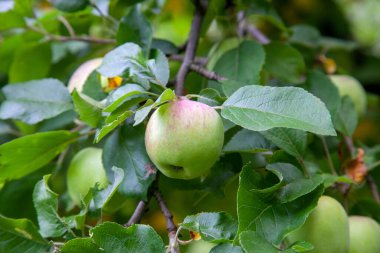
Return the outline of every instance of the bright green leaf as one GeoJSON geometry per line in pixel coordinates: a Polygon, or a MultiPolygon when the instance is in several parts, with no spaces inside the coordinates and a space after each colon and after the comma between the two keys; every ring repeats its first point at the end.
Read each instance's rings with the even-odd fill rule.
{"type": "Polygon", "coordinates": [[[102,114],[102,104],[84,94],[79,93],[75,90],[72,94],[72,98],[74,103],[75,108],[79,115],[81,121],[82,121],[92,127],[97,127],[102,117],[101,112],[102,114]]]}

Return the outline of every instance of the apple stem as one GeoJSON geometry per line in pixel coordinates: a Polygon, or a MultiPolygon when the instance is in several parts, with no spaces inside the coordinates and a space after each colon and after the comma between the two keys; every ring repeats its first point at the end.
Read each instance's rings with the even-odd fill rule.
{"type": "Polygon", "coordinates": [[[322,136],[320,136],[326,156],[328,163],[328,164],[333,175],[337,176],[338,175],[331,158],[328,148],[327,143],[324,137],[322,136]]]}
{"type": "Polygon", "coordinates": [[[195,7],[195,11],[189,35],[189,38],[186,47],[185,55],[179,71],[177,75],[175,89],[177,95],[180,96],[184,95],[184,85],[186,77],[194,60],[195,56],[202,24],[207,8],[208,4],[208,0],[193,0],[195,7]]]}

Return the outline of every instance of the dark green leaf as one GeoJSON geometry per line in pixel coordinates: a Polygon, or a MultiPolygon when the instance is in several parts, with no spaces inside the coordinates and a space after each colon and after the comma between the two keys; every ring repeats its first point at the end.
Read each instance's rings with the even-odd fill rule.
{"type": "MultiPolygon", "coordinates": [[[[275,185],[262,189],[259,186],[264,184],[268,185],[268,177],[263,177],[248,166],[244,166],[240,176],[240,183],[238,193],[238,212],[239,226],[238,235],[244,231],[251,230],[256,232],[265,238],[268,242],[272,243],[279,244],[286,234],[302,225],[310,213],[316,205],[318,200],[322,193],[323,188],[321,185],[313,191],[294,200],[286,203],[282,203],[276,199],[283,183],[281,177],[286,179],[287,175],[277,175],[281,181],[275,185]]],[[[292,180],[290,178],[285,180],[292,180]]]]}
{"type": "Polygon", "coordinates": [[[292,35],[289,39],[290,42],[308,47],[310,47],[314,48],[318,46],[321,38],[321,36],[319,32],[315,27],[309,25],[299,24],[301,25],[296,25],[291,27],[292,35]]]}
{"type": "Polygon", "coordinates": [[[297,129],[307,131],[318,134],[327,135],[337,135],[332,124],[330,115],[326,107],[320,100],[304,90],[300,88],[292,87],[271,87],[254,85],[250,85],[239,89],[223,103],[222,116],[241,126],[251,130],[260,131],[264,131],[276,127],[284,127],[297,129]]]}
{"type": "Polygon", "coordinates": [[[108,187],[102,190],[93,189],[93,196],[94,200],[95,208],[102,208],[111,200],[112,196],[116,193],[118,188],[124,177],[124,172],[121,168],[114,167],[110,169],[114,172],[114,180],[111,185],[109,183],[108,187]]]}
{"type": "Polygon", "coordinates": [[[280,251],[259,234],[254,231],[245,231],[240,234],[239,239],[240,243],[242,247],[246,253],[279,253],[280,251]]]}
{"type": "MultiPolygon", "coordinates": [[[[226,52],[217,62],[214,71],[226,78],[237,81],[247,84],[249,83],[260,84],[260,73],[262,69],[265,59],[265,53],[262,46],[256,42],[250,41],[244,41],[236,48],[226,52]]],[[[223,90],[226,95],[231,95],[236,89],[241,88],[236,86],[228,86],[228,90],[227,88],[223,90]]]]}
{"type": "Polygon", "coordinates": [[[92,240],[91,238],[76,238],[69,241],[61,248],[60,252],[65,253],[104,253],[104,251],[100,249],[100,247],[95,244],[92,240]]]}
{"type": "Polygon", "coordinates": [[[152,50],[151,55],[151,59],[147,61],[147,66],[148,70],[152,73],[152,82],[161,86],[165,87],[169,79],[169,64],[167,59],[165,55],[162,51],[155,49],[157,50],[152,50]]]}
{"type": "Polygon", "coordinates": [[[136,95],[143,95],[147,94],[147,93],[144,88],[139,85],[135,84],[127,84],[115,90],[107,97],[107,107],[102,111],[107,112],[112,112],[122,104],[136,97],[136,95]]]}
{"type": "Polygon", "coordinates": [[[321,99],[325,104],[331,115],[335,115],[341,100],[337,87],[332,83],[331,79],[321,72],[317,71],[312,71],[308,73],[307,79],[305,84],[307,90],[315,96],[321,99]]]}
{"type": "Polygon", "coordinates": [[[11,219],[0,215],[0,252],[5,253],[28,252],[33,252],[46,253],[51,252],[53,246],[43,239],[39,233],[37,229],[32,222],[26,219],[11,219]]]}
{"type": "Polygon", "coordinates": [[[142,47],[145,53],[149,52],[152,40],[153,31],[151,26],[147,19],[144,16],[139,9],[137,5],[131,8],[128,14],[122,18],[119,24],[119,28],[116,36],[118,44],[122,44],[128,42],[132,42],[137,44],[142,47]]]}
{"type": "Polygon", "coordinates": [[[341,100],[336,113],[335,116],[334,120],[335,128],[342,133],[347,136],[352,136],[357,126],[358,122],[358,115],[356,112],[354,104],[351,98],[347,96],[344,96],[341,100]]]}
{"type": "Polygon", "coordinates": [[[51,48],[49,43],[43,43],[39,44],[27,44],[18,49],[14,56],[9,72],[9,83],[23,82],[36,79],[45,78],[48,74],[50,70],[51,65],[52,55],[51,48]]]}
{"type": "Polygon", "coordinates": [[[278,42],[273,42],[264,46],[266,55],[266,59],[264,67],[271,75],[283,81],[293,83],[299,83],[303,81],[303,75],[305,71],[305,64],[302,56],[299,51],[289,45],[278,42]]]}
{"type": "Polygon", "coordinates": [[[107,95],[103,90],[102,88],[100,79],[98,77],[99,73],[97,71],[93,71],[84,83],[82,93],[98,101],[100,101],[104,99],[107,95]]]}
{"type": "Polygon", "coordinates": [[[40,229],[40,232],[43,237],[59,237],[63,235],[67,232],[67,224],[64,223],[63,219],[59,216],[58,211],[58,195],[50,189],[48,183],[50,175],[48,175],[43,177],[36,185],[34,189],[33,196],[33,200],[35,208],[37,212],[37,216],[40,229]]]}
{"type": "Polygon", "coordinates": [[[105,252],[110,253],[134,253],[138,252],[151,253],[165,253],[165,248],[162,240],[158,234],[150,226],[144,225],[133,225],[127,228],[122,226],[116,223],[106,222],[90,230],[92,237],[96,244],[100,246],[105,252]]]}
{"type": "Polygon", "coordinates": [[[124,170],[124,178],[119,187],[119,192],[128,196],[142,199],[146,199],[147,191],[155,176],[155,173],[150,172],[151,163],[146,152],[144,138],[145,134],[144,127],[133,127],[126,125],[114,132],[106,141],[103,151],[103,161],[108,174],[110,175],[111,169],[114,165],[115,166],[124,170]]]}
{"type": "Polygon", "coordinates": [[[80,119],[81,120],[88,125],[94,128],[97,127],[102,117],[102,104],[96,101],[84,94],[78,93],[75,89],[73,93],[72,92],[72,97],[76,111],[78,112],[80,119]]]}
{"type": "Polygon", "coordinates": [[[148,116],[150,112],[153,108],[155,104],[154,100],[148,99],[144,105],[139,108],[136,112],[134,117],[134,121],[135,121],[133,126],[139,125],[141,123],[145,120],[148,116]]]}
{"type": "Polygon", "coordinates": [[[302,159],[304,153],[305,153],[307,142],[307,133],[303,131],[295,129],[281,128],[274,128],[266,131],[260,132],[265,138],[273,143],[278,147],[282,149],[289,154],[294,156],[299,159],[302,159]]]}
{"type": "Polygon", "coordinates": [[[264,152],[270,150],[274,148],[274,146],[263,137],[260,133],[253,131],[245,129],[243,129],[238,132],[224,145],[223,150],[225,152],[244,152],[251,153],[264,152]]]}
{"type": "Polygon", "coordinates": [[[14,28],[20,28],[25,26],[25,22],[23,16],[13,10],[9,10],[5,12],[0,12],[0,31],[9,29],[14,28]]]}
{"type": "Polygon", "coordinates": [[[23,83],[19,83],[5,86],[2,90],[6,99],[0,107],[0,119],[18,119],[29,124],[34,124],[43,120],[54,117],[73,108],[70,95],[65,86],[59,81],[55,79],[43,79],[23,83]]]}
{"type": "Polygon", "coordinates": [[[180,225],[180,227],[196,232],[200,234],[202,239],[206,241],[210,241],[216,243],[224,242],[231,240],[236,236],[237,228],[237,224],[235,220],[228,213],[222,212],[216,213],[201,213],[195,215],[187,216],[180,225]]]}
{"type": "Polygon", "coordinates": [[[243,253],[243,251],[240,246],[236,246],[232,244],[228,243],[222,243],[224,244],[220,244],[211,249],[210,253],[243,253]]]}
{"type": "Polygon", "coordinates": [[[87,7],[88,4],[89,6],[89,1],[87,0],[52,0],[52,3],[54,7],[62,11],[67,12],[74,12],[82,10],[87,7]]]}
{"type": "Polygon", "coordinates": [[[0,181],[20,178],[44,166],[65,149],[69,144],[77,139],[79,133],[66,131],[54,131],[50,132],[38,133],[31,135],[25,136],[6,143],[0,146],[0,181]]]}
{"type": "Polygon", "coordinates": [[[207,88],[200,91],[199,96],[197,100],[202,103],[206,104],[210,106],[219,106],[224,102],[225,98],[223,98],[217,90],[211,88],[207,88]]]}

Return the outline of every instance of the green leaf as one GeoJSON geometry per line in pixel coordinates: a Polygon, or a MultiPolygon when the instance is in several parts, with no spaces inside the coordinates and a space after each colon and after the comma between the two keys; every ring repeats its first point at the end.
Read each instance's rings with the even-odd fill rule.
{"type": "Polygon", "coordinates": [[[301,160],[306,150],[307,142],[307,134],[305,131],[301,131],[296,129],[280,128],[274,128],[269,130],[261,132],[259,133],[262,135],[268,140],[275,144],[275,145],[291,155],[301,160]]]}
{"type": "Polygon", "coordinates": [[[105,123],[107,124],[103,125],[100,129],[97,129],[95,136],[95,142],[97,143],[108,134],[127,119],[129,116],[133,115],[133,111],[128,110],[126,111],[119,110],[113,112],[106,118],[105,123]]]}
{"type": "Polygon", "coordinates": [[[299,25],[295,25],[291,27],[292,34],[289,40],[292,43],[312,48],[318,47],[321,39],[321,36],[318,30],[314,27],[309,25],[301,24],[299,25]]]}
{"type": "Polygon", "coordinates": [[[197,101],[208,105],[211,106],[219,106],[224,102],[225,98],[223,98],[217,90],[211,88],[208,88],[201,90],[199,94],[200,97],[197,98],[197,101]]]}
{"type": "Polygon", "coordinates": [[[60,250],[60,252],[65,253],[104,253],[104,251],[99,248],[100,247],[96,245],[91,238],[75,238],[71,240],[70,240],[64,244],[64,245],[60,250]]]}
{"type": "Polygon", "coordinates": [[[241,88],[224,102],[222,112],[223,117],[245,128],[256,131],[264,131],[276,127],[284,127],[297,129],[323,135],[337,135],[332,124],[330,115],[326,107],[320,100],[301,88],[291,87],[271,87],[254,85],[250,85],[241,88]]]}
{"type": "Polygon", "coordinates": [[[5,12],[0,12],[0,31],[9,29],[14,28],[21,28],[26,26],[23,16],[13,10],[9,10],[5,12]]]}
{"type": "Polygon", "coordinates": [[[312,71],[308,73],[307,79],[305,85],[307,90],[315,96],[321,99],[325,104],[331,115],[335,115],[340,103],[341,99],[337,87],[332,83],[331,79],[321,72],[317,71],[312,71]]]}
{"type": "Polygon", "coordinates": [[[273,42],[264,46],[266,55],[266,59],[264,69],[268,71],[271,75],[283,81],[293,83],[299,83],[303,81],[303,75],[305,71],[305,64],[302,56],[299,51],[289,45],[278,42],[273,42]]]}
{"type": "Polygon", "coordinates": [[[239,239],[240,243],[242,247],[246,253],[279,253],[280,251],[259,234],[254,231],[245,231],[240,234],[239,239]]]}
{"type": "Polygon", "coordinates": [[[284,203],[290,202],[296,199],[308,194],[313,191],[322,184],[324,180],[323,176],[316,174],[311,176],[311,178],[305,178],[303,174],[298,168],[291,164],[285,163],[274,163],[267,166],[267,170],[268,170],[281,177],[280,182],[281,186],[276,194],[279,200],[279,202],[284,203]]]}
{"type": "Polygon", "coordinates": [[[14,0],[14,11],[20,14],[20,15],[32,18],[34,14],[33,11],[33,1],[31,0],[14,0]]]}
{"type": "Polygon", "coordinates": [[[131,253],[140,252],[143,250],[144,253],[165,253],[165,247],[162,240],[158,234],[151,227],[147,225],[133,225],[127,228],[124,227],[116,223],[106,222],[90,230],[90,234],[92,234],[92,237],[96,244],[102,248],[104,252],[111,253],[131,253]]]}
{"type": "Polygon", "coordinates": [[[285,253],[287,252],[291,253],[296,252],[308,252],[314,249],[314,246],[310,243],[303,241],[298,241],[287,248],[290,250],[286,250],[285,253]]]}
{"type": "Polygon", "coordinates": [[[223,242],[231,240],[236,236],[237,228],[237,224],[230,214],[223,212],[219,212],[215,213],[200,213],[195,215],[187,216],[180,225],[180,227],[196,232],[200,234],[203,240],[212,242],[217,243],[223,242]]]}
{"type": "Polygon", "coordinates": [[[4,253],[27,252],[34,252],[47,253],[52,251],[53,245],[52,245],[42,238],[37,229],[31,221],[26,219],[15,219],[7,218],[1,215],[0,216],[0,252],[4,253]]]}
{"type": "Polygon", "coordinates": [[[112,172],[110,171],[113,166],[120,168],[124,170],[124,178],[119,187],[119,192],[125,195],[136,198],[143,199],[147,199],[147,192],[150,185],[155,177],[155,173],[150,172],[151,162],[146,152],[144,139],[145,133],[145,128],[141,126],[135,127],[125,125],[113,133],[107,140],[103,149],[103,162],[108,175],[112,172]]]}
{"type": "Polygon", "coordinates": [[[223,150],[225,152],[242,152],[253,153],[264,152],[270,150],[274,148],[274,146],[263,137],[260,133],[254,131],[246,130],[248,129],[243,129],[239,131],[224,145],[223,150]]]}
{"type": "Polygon", "coordinates": [[[104,207],[111,199],[114,194],[116,193],[118,188],[124,177],[124,171],[121,169],[116,167],[112,167],[111,169],[114,173],[114,180],[111,185],[110,183],[106,188],[102,190],[92,189],[93,196],[94,200],[95,208],[99,209],[104,207]]]}
{"type": "Polygon", "coordinates": [[[354,104],[352,100],[349,96],[344,96],[341,100],[334,118],[334,124],[336,129],[341,132],[345,135],[348,136],[352,136],[357,126],[358,122],[358,116],[356,112],[354,104]]]}
{"type": "MultiPolygon", "coordinates": [[[[232,80],[239,81],[246,84],[251,83],[260,84],[260,73],[262,69],[265,59],[265,53],[263,47],[259,44],[255,42],[251,41],[243,41],[236,48],[226,52],[217,62],[215,66],[214,71],[222,76],[232,80]]],[[[230,95],[237,89],[241,87],[232,86],[227,89],[223,89],[226,95],[230,95]]]]}
{"type": "Polygon", "coordinates": [[[52,55],[51,48],[49,43],[42,43],[38,44],[27,44],[18,49],[14,56],[9,72],[9,82],[12,83],[22,82],[36,79],[45,78],[48,74],[50,70],[51,65],[52,55]]]}
{"type": "Polygon", "coordinates": [[[153,50],[152,55],[153,59],[147,59],[145,58],[141,48],[137,45],[133,43],[126,43],[121,45],[105,55],[101,65],[98,70],[103,76],[109,77],[122,76],[128,78],[132,78],[136,82],[143,85],[144,87],[149,88],[149,82],[165,87],[168,81],[169,75],[169,67],[167,58],[160,50],[153,50]]]}
{"type": "Polygon", "coordinates": [[[151,59],[147,61],[147,66],[148,70],[152,73],[152,82],[159,85],[165,87],[168,82],[170,76],[169,69],[169,64],[167,59],[165,55],[162,51],[156,49],[151,51],[151,59]]]}
{"type": "Polygon", "coordinates": [[[163,92],[157,99],[154,103],[148,102],[149,100],[147,102],[144,106],[140,107],[140,108],[136,113],[135,118],[135,122],[133,126],[135,126],[139,124],[145,120],[149,113],[152,109],[157,107],[166,102],[174,100],[176,97],[175,93],[174,91],[170,89],[167,89],[163,91],[163,92]]]}
{"type": "Polygon", "coordinates": [[[89,5],[89,1],[87,0],[52,0],[52,3],[54,7],[62,11],[67,12],[74,12],[82,10],[88,6],[89,5]]]}
{"type": "Polygon", "coordinates": [[[75,89],[72,95],[72,99],[74,103],[75,108],[79,115],[81,121],[94,128],[97,127],[102,117],[102,104],[84,94],[78,93],[75,89]]]}
{"type": "Polygon", "coordinates": [[[29,174],[30,173],[39,169],[51,161],[55,157],[64,150],[67,146],[78,138],[78,133],[67,131],[53,131],[51,132],[37,133],[32,135],[24,136],[1,145],[0,146],[0,181],[12,179],[17,179],[29,174]]]}
{"type": "Polygon", "coordinates": [[[33,200],[35,208],[37,212],[37,216],[41,235],[46,238],[47,237],[59,237],[63,235],[67,232],[67,226],[59,215],[58,212],[58,195],[49,188],[48,183],[50,175],[48,175],[43,177],[36,185],[33,192],[33,200]]]}
{"type": "Polygon", "coordinates": [[[2,104],[0,108],[0,119],[18,119],[29,124],[34,124],[46,119],[54,117],[66,111],[73,109],[71,102],[71,98],[69,93],[65,86],[59,81],[55,79],[42,79],[23,83],[19,83],[5,86],[2,90],[6,99],[2,104]]]}
{"type": "Polygon", "coordinates": [[[237,198],[238,208],[238,215],[239,225],[238,234],[250,230],[254,231],[266,239],[269,243],[279,244],[286,234],[302,225],[310,213],[316,205],[318,200],[321,195],[324,187],[321,185],[309,193],[292,201],[284,203],[277,200],[278,194],[282,192],[285,200],[294,199],[295,195],[289,194],[285,199],[285,195],[292,192],[281,189],[283,184],[286,186],[287,181],[292,181],[292,178],[287,178],[289,174],[279,174],[278,171],[276,176],[282,181],[261,190],[260,185],[268,185],[270,177],[263,177],[257,172],[251,169],[250,166],[244,166],[240,176],[240,181],[237,198]]]}
{"type": "Polygon", "coordinates": [[[135,6],[131,8],[128,14],[121,19],[116,37],[118,44],[122,44],[126,42],[132,42],[137,44],[142,47],[145,53],[149,52],[152,40],[153,31],[151,26],[149,22],[139,10],[136,4],[135,6]]]}
{"type": "Polygon", "coordinates": [[[94,70],[87,79],[84,84],[83,87],[82,93],[98,101],[100,101],[107,97],[107,95],[103,90],[101,84],[100,78],[98,78],[99,74],[96,70],[94,70]]]}
{"type": "Polygon", "coordinates": [[[136,126],[143,122],[148,116],[150,112],[153,108],[155,104],[153,100],[149,99],[148,99],[145,104],[138,109],[135,114],[134,119],[135,122],[134,122],[133,126],[136,126]]]}
{"type": "Polygon", "coordinates": [[[244,253],[240,246],[236,246],[232,244],[228,243],[222,243],[224,244],[220,244],[211,249],[210,253],[244,253]]]}
{"type": "Polygon", "coordinates": [[[147,93],[144,88],[139,85],[135,84],[127,84],[115,90],[107,97],[107,107],[102,111],[107,112],[112,112],[116,109],[122,104],[136,97],[136,95],[142,95],[147,94],[147,93]]]}

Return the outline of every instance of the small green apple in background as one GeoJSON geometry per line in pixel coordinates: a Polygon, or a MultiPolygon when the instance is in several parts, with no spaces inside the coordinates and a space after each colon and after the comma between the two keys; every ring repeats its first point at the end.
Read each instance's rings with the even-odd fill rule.
{"type": "Polygon", "coordinates": [[[367,106],[367,99],[365,91],[359,81],[352,77],[347,75],[331,75],[330,78],[335,85],[338,89],[341,96],[345,96],[346,95],[350,97],[353,101],[356,110],[359,116],[360,117],[364,116],[367,106]]]}
{"type": "MultiPolygon", "coordinates": [[[[75,88],[78,92],[82,92],[83,88],[84,85],[87,79],[93,71],[94,71],[101,65],[103,58],[96,58],[87,61],[80,65],[75,71],[72,75],[68,83],[68,88],[71,93],[75,88]]],[[[99,74],[99,79],[101,83],[102,88],[106,91],[112,90],[113,89],[121,85],[122,79],[123,78],[118,77],[108,78],[103,76],[99,74]]]]}
{"type": "Polygon", "coordinates": [[[89,147],[91,148],[86,148],[77,153],[73,158],[70,164],[67,174],[67,187],[69,195],[73,201],[76,205],[80,205],[82,199],[88,192],[90,188],[95,187],[96,183],[99,183],[99,188],[105,188],[108,184],[108,179],[104,168],[102,162],[102,149],[89,147]]]}
{"type": "Polygon", "coordinates": [[[222,119],[216,111],[208,105],[190,100],[181,97],[173,101],[159,107],[152,115],[148,123],[145,136],[145,141],[147,152],[152,161],[163,174],[171,178],[186,179],[191,179],[205,175],[218,159],[222,149],[224,137],[224,132],[222,119]]]}
{"type": "Polygon", "coordinates": [[[374,220],[368,217],[360,216],[349,216],[350,236],[350,249],[349,253],[380,253],[380,225],[374,220]]]}
{"type": "Polygon", "coordinates": [[[302,227],[297,230],[290,233],[287,238],[291,244],[297,241],[306,241],[312,243],[314,246],[314,250],[310,251],[310,253],[349,253],[349,224],[347,215],[344,209],[339,202],[332,198],[327,196],[322,196],[319,200],[316,208],[312,212],[302,227]]]}

